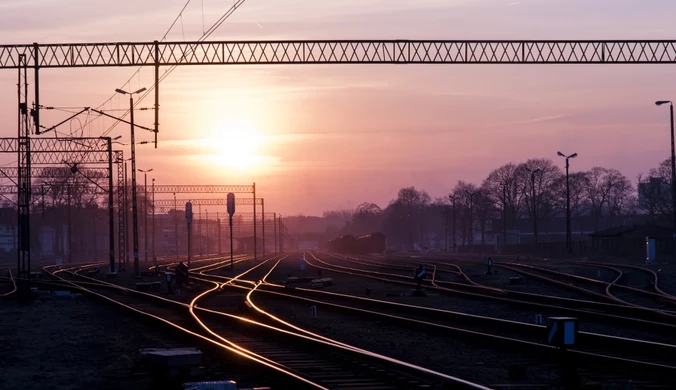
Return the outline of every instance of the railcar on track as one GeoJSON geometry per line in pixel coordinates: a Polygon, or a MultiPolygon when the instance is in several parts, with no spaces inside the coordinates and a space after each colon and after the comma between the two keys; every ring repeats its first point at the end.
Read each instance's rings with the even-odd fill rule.
{"type": "Polygon", "coordinates": [[[385,249],[386,236],[384,234],[376,232],[358,237],[358,238],[352,235],[345,235],[329,240],[324,247],[330,252],[348,254],[382,253],[385,249]]]}

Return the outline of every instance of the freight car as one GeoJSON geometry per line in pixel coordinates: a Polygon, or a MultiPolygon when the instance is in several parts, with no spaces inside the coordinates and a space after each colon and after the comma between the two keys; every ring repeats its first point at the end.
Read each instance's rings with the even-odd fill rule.
{"type": "Polygon", "coordinates": [[[330,240],[327,244],[327,248],[329,252],[342,253],[357,253],[357,238],[352,235],[344,235],[330,240]]]}
{"type": "Polygon", "coordinates": [[[373,233],[361,236],[358,238],[352,235],[346,235],[332,239],[326,243],[325,247],[329,252],[351,254],[382,253],[385,249],[385,244],[386,238],[384,234],[380,233],[373,233]]]}
{"type": "Polygon", "coordinates": [[[357,242],[357,252],[362,254],[375,253],[381,253],[385,251],[386,245],[386,238],[384,234],[378,232],[358,237],[357,242]]]}

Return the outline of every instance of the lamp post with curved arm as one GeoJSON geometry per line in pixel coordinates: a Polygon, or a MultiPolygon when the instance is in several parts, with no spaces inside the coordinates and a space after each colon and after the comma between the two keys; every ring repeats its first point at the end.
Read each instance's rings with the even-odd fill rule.
{"type": "Polygon", "coordinates": [[[133,95],[138,94],[146,90],[145,87],[133,92],[128,92],[121,89],[115,89],[115,92],[125,95],[129,95],[130,101],[130,110],[131,146],[132,194],[132,214],[134,262],[134,273],[135,277],[140,277],[138,245],[138,219],[137,200],[136,177],[135,141],[134,132],[134,106],[133,95]]]}
{"type": "Polygon", "coordinates": [[[570,200],[569,172],[569,159],[577,157],[577,153],[574,153],[568,156],[567,156],[559,151],[557,155],[565,158],[566,180],[566,251],[569,255],[571,252],[572,242],[571,223],[570,200]]]}
{"type": "Polygon", "coordinates": [[[665,104],[670,104],[670,122],[671,144],[671,181],[672,203],[672,221],[674,232],[673,236],[676,238],[676,156],[674,144],[674,109],[672,101],[658,101],[654,103],[658,106],[665,104]]]}

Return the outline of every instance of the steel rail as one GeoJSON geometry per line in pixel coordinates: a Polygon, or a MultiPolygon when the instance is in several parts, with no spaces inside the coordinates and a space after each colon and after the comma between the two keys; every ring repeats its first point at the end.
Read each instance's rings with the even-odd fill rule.
{"type": "MultiPolygon", "coordinates": [[[[442,287],[427,286],[427,288],[432,288],[438,291],[483,300],[490,300],[511,305],[523,306],[532,309],[556,310],[561,313],[567,313],[571,315],[594,317],[605,320],[614,321],[619,321],[648,328],[667,329],[676,329],[676,325],[672,324],[641,319],[641,318],[622,316],[593,309],[587,310],[577,308],[582,303],[593,305],[599,304],[596,302],[584,301],[580,301],[564,298],[557,298],[556,301],[561,302],[566,302],[575,307],[570,307],[549,303],[543,303],[537,299],[546,298],[545,302],[551,302],[550,299],[555,297],[526,293],[521,293],[519,295],[528,297],[531,301],[522,300],[511,297],[502,297],[474,292],[442,287]]],[[[319,265],[307,260],[308,264],[313,267],[350,275],[364,277],[389,283],[411,286],[417,286],[413,282],[398,280],[394,280],[382,277],[360,273],[359,270],[351,270],[346,267],[336,268],[332,265],[323,261],[310,252],[309,254],[316,260],[325,266],[319,265]]],[[[633,309],[622,305],[616,305],[602,304],[606,307],[633,309]]]]}
{"type": "MultiPolygon", "coordinates": [[[[198,311],[226,317],[262,327],[269,330],[282,333],[287,335],[322,344],[331,347],[345,350],[349,352],[358,353],[355,350],[304,335],[275,327],[255,321],[246,318],[201,307],[194,307],[198,311]]],[[[112,288],[117,290],[152,298],[164,302],[182,306],[189,309],[190,305],[151,294],[133,290],[110,283],[106,282],[102,282],[102,287],[112,288]]],[[[439,373],[435,373],[439,376],[454,383],[455,385],[459,385],[463,388],[480,389],[487,389],[489,388],[439,373]]],[[[211,342],[230,351],[229,346],[213,340],[211,342]]],[[[70,273],[84,279],[95,281],[97,280],[72,272],[70,273]]],[[[94,264],[79,266],[79,271],[89,267],[96,265],[94,264]]],[[[60,278],[68,283],[77,286],[77,283],[60,278]]],[[[57,274],[66,270],[62,269],[51,274],[57,274]]],[[[321,385],[313,384],[319,388],[323,388],[321,385]]],[[[257,361],[261,359],[254,357],[251,358],[257,361]]],[[[204,336],[197,334],[202,338],[210,339],[204,336]]],[[[423,371],[428,369],[418,368],[423,371]]],[[[374,358],[367,353],[365,355],[374,358]]],[[[87,289],[83,288],[84,291],[90,291],[87,289]]],[[[435,371],[428,370],[430,373],[435,371]]],[[[113,300],[109,297],[108,300],[113,300]]]]}
{"type": "MultiPolygon", "coordinates": [[[[612,295],[598,293],[579,286],[574,286],[567,283],[530,272],[514,268],[516,266],[522,266],[535,270],[550,273],[569,278],[581,280],[585,282],[607,286],[606,282],[571,274],[563,273],[557,271],[516,263],[494,263],[494,266],[506,269],[544,281],[548,283],[554,284],[573,291],[594,297],[602,302],[596,301],[579,300],[568,298],[541,295],[511,290],[504,290],[508,295],[524,297],[537,300],[542,300],[545,296],[550,301],[565,302],[584,306],[591,309],[600,309],[612,312],[617,312],[637,314],[645,313],[647,311],[657,316],[671,318],[669,314],[676,314],[666,310],[662,310],[656,313],[655,309],[630,303],[619,299],[612,295]]],[[[658,295],[626,286],[616,285],[618,287],[633,291],[642,294],[657,297],[658,295]]],[[[456,264],[427,260],[430,264],[443,265],[443,266],[454,265],[459,268],[456,264]]],[[[447,284],[452,282],[438,281],[436,283],[447,284]]],[[[475,264],[479,264],[479,261],[468,260],[475,264]]],[[[619,270],[613,270],[619,272],[619,270]]]]}
{"type": "Polygon", "coordinates": [[[17,287],[15,278],[13,277],[12,270],[8,268],[9,278],[13,286],[12,290],[6,293],[0,294],[0,298],[2,298],[7,297],[13,294],[17,291],[17,287]]]}
{"type": "MultiPolygon", "coordinates": [[[[250,296],[256,291],[268,293],[278,296],[307,301],[362,314],[373,315],[410,324],[422,325],[447,331],[454,331],[466,336],[471,335],[519,345],[533,347],[532,342],[525,340],[484,333],[428,321],[354,307],[354,302],[363,302],[376,303],[383,306],[410,309],[415,309],[421,312],[440,314],[439,318],[446,318],[450,315],[454,318],[453,323],[459,318],[472,318],[475,322],[479,319],[492,325],[499,329],[503,329],[507,327],[511,329],[519,328],[522,334],[531,336],[534,332],[544,334],[547,327],[507,320],[456,312],[397,303],[318,290],[313,290],[297,287],[290,289],[280,286],[266,283],[266,279],[274,269],[274,266],[256,286],[247,293],[247,300],[260,312],[281,323],[289,326],[293,325],[279,318],[256,307],[250,296]],[[343,305],[312,298],[274,291],[262,290],[258,287],[270,285],[289,291],[344,298],[350,302],[343,305]]],[[[660,356],[669,356],[676,352],[676,346],[667,344],[586,332],[580,332],[580,343],[588,345],[586,350],[579,346],[573,350],[576,357],[593,361],[602,360],[606,363],[612,363],[624,365],[630,364],[650,369],[665,370],[669,372],[676,372],[676,367],[657,363],[591,352],[587,349],[602,346],[633,351],[639,349],[652,352],[660,356]]],[[[556,348],[541,343],[539,347],[557,353],[556,348]]],[[[313,333],[308,334],[318,336],[313,333]]]]}
{"type": "MultiPolygon", "coordinates": [[[[257,307],[250,297],[274,269],[280,261],[289,256],[289,254],[279,259],[258,284],[257,282],[252,289],[244,288],[249,290],[246,296],[246,299],[250,306],[259,313],[264,315],[296,331],[303,333],[308,336],[303,336],[320,343],[353,352],[400,366],[434,376],[466,388],[479,389],[487,389],[486,387],[455,377],[441,373],[379,354],[338,341],[301,328],[283,320],[257,307]]],[[[269,259],[240,274],[225,283],[221,284],[221,288],[232,283],[252,270],[263,265],[273,259],[269,259]]],[[[198,299],[209,293],[216,291],[216,287],[195,298],[191,305],[198,299]]]]}
{"type": "MultiPolygon", "coordinates": [[[[221,348],[276,371],[281,374],[289,376],[309,386],[319,389],[328,389],[296,374],[280,367],[279,366],[260,359],[241,350],[237,349],[185,328],[174,322],[156,315],[136,308],[132,306],[111,298],[103,294],[98,293],[59,276],[58,273],[66,271],[63,269],[49,273],[53,276],[68,284],[78,287],[84,292],[98,297],[141,315],[154,319],[172,327],[180,331],[221,348]]],[[[116,289],[130,293],[135,293],[143,296],[161,300],[166,303],[170,303],[179,305],[188,308],[188,305],[154,295],[133,290],[107,282],[103,282],[102,286],[116,289]]],[[[92,280],[91,278],[73,273],[79,277],[92,280]]]]}

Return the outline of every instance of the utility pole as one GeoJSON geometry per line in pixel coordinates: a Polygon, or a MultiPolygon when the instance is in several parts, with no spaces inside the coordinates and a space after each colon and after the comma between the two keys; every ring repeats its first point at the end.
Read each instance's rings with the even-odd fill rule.
{"type": "Polygon", "coordinates": [[[217,221],[218,245],[218,254],[221,255],[222,255],[222,241],[221,226],[221,222],[220,217],[218,212],[217,215],[217,221]]]}
{"type": "Polygon", "coordinates": [[[527,168],[531,175],[532,199],[533,232],[534,236],[534,243],[536,244],[538,243],[537,220],[537,204],[536,200],[535,181],[535,173],[542,170],[539,168],[532,170],[527,168]]]}
{"type": "Polygon", "coordinates": [[[148,242],[149,244],[148,235],[148,203],[149,201],[147,183],[147,173],[153,171],[152,167],[151,169],[145,170],[139,169],[140,172],[144,173],[144,215],[145,213],[144,222],[144,254],[145,262],[148,262],[148,242]]]}
{"type": "Polygon", "coordinates": [[[474,194],[472,192],[469,197],[469,244],[472,245],[474,244],[473,239],[474,238],[473,231],[473,198],[474,194]]]}
{"type": "Polygon", "coordinates": [[[129,216],[128,196],[127,173],[128,169],[126,160],[124,163],[124,195],[123,202],[124,212],[123,219],[124,217],[125,239],[124,241],[125,245],[125,253],[124,266],[125,272],[129,261],[129,222],[128,224],[129,216]]]}
{"type": "Polygon", "coordinates": [[[191,230],[193,216],[192,209],[192,203],[187,201],[185,209],[187,225],[188,235],[188,268],[190,268],[191,260],[191,234],[192,228],[191,230]]]}
{"type": "Polygon", "coordinates": [[[156,224],[155,201],[155,187],[154,189],[155,183],[155,178],[153,178],[152,181],[152,236],[152,258],[154,262],[155,260],[156,254],[155,250],[156,236],[156,224]]]}
{"type": "Polygon", "coordinates": [[[457,237],[456,232],[456,197],[452,195],[451,199],[452,203],[452,224],[453,244],[453,252],[455,253],[457,249],[456,241],[457,237]]]}
{"type": "Polygon", "coordinates": [[[198,204],[198,211],[199,209],[198,216],[198,226],[199,242],[198,240],[199,246],[199,252],[201,256],[202,254],[202,219],[201,208],[201,204],[198,204]]]}
{"type": "Polygon", "coordinates": [[[671,182],[672,204],[672,225],[673,231],[672,240],[673,238],[672,246],[676,249],[676,158],[674,134],[674,109],[672,101],[657,101],[655,104],[660,107],[663,104],[670,104],[670,124],[671,146],[671,182]]]}
{"type": "Polygon", "coordinates": [[[140,277],[138,243],[138,219],[136,177],[135,141],[134,132],[134,116],[133,95],[130,95],[130,112],[131,134],[131,149],[132,191],[132,227],[133,241],[134,263],[134,275],[138,277],[139,275],[140,277]]]}
{"type": "Polygon", "coordinates": [[[179,246],[178,225],[178,211],[177,206],[176,193],[174,192],[173,194],[174,198],[174,202],[175,206],[174,210],[175,214],[174,213],[175,231],[175,243],[176,257],[178,260],[179,256],[179,246]]]}
{"type": "Polygon", "coordinates": [[[506,204],[506,183],[502,181],[501,186],[502,184],[503,196],[503,249],[506,247],[507,243],[507,235],[506,204]]]}
{"type": "MultiPolygon", "coordinates": [[[[109,192],[108,201],[109,227],[109,250],[110,272],[116,272],[115,267],[115,245],[114,226],[115,228],[114,220],[113,177],[112,143],[111,137],[106,137],[108,149],[108,168],[109,172],[108,183],[109,187],[108,188],[109,192]]],[[[94,238],[95,247],[96,249],[96,235],[94,238]]]]}
{"type": "Polygon", "coordinates": [[[574,153],[569,156],[567,156],[559,151],[557,155],[565,158],[566,180],[566,253],[571,255],[572,247],[572,240],[571,221],[570,198],[569,172],[569,159],[577,157],[577,153],[574,153]]]}
{"type": "Polygon", "coordinates": [[[69,183],[67,186],[67,221],[68,219],[67,228],[67,234],[68,262],[72,264],[72,237],[71,239],[72,231],[72,227],[71,204],[71,186],[69,183]]]}
{"type": "Polygon", "coordinates": [[[445,251],[448,252],[448,208],[445,204],[444,209],[444,213],[445,241],[445,251]]]}
{"type": "Polygon", "coordinates": [[[119,89],[114,90],[119,94],[129,94],[130,110],[130,130],[132,177],[132,212],[134,260],[134,273],[135,277],[140,277],[138,238],[138,220],[137,199],[136,176],[135,138],[134,113],[134,106],[133,95],[138,94],[146,90],[146,88],[142,88],[132,93],[119,89]]]}
{"type": "Polygon", "coordinates": [[[254,181],[253,186],[253,230],[254,252],[254,261],[257,260],[257,234],[256,213],[256,186],[254,181]]]}
{"type": "Polygon", "coordinates": [[[261,202],[262,210],[261,212],[262,216],[262,236],[263,240],[262,255],[264,256],[266,255],[266,251],[265,246],[266,246],[265,227],[265,219],[264,202],[264,198],[261,198],[261,202]]]}
{"type": "Polygon", "coordinates": [[[284,253],[283,240],[284,237],[283,232],[282,215],[281,214],[278,216],[279,232],[279,241],[280,253],[284,253]]]}

